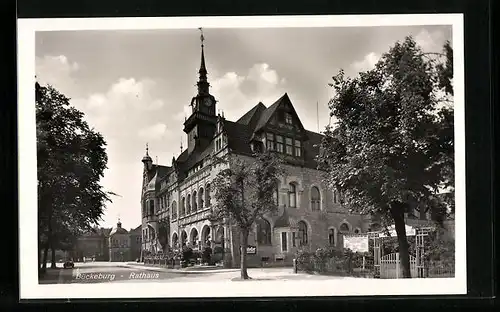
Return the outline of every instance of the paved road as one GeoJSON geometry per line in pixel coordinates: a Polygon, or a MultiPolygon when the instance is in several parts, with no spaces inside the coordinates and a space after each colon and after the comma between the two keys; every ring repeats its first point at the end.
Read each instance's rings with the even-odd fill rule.
{"type": "Polygon", "coordinates": [[[41,284],[66,283],[98,283],[121,282],[137,282],[166,281],[173,279],[192,276],[187,274],[154,271],[128,266],[124,263],[91,262],[87,263],[75,263],[75,269],[65,269],[59,268],[50,272],[50,277],[40,281],[41,284]]]}
{"type": "MultiPolygon", "coordinates": [[[[91,262],[87,263],[75,263],[75,269],[66,269],[50,270],[51,276],[40,281],[41,284],[70,283],[129,283],[152,282],[196,282],[229,281],[237,279],[240,275],[239,270],[219,270],[201,273],[191,272],[182,272],[166,269],[146,267],[124,263],[108,262],[91,262]]],[[[305,273],[294,274],[290,268],[253,268],[248,270],[248,274],[255,280],[314,280],[337,279],[352,279],[352,277],[340,277],[316,275],[304,274],[305,273]]]]}

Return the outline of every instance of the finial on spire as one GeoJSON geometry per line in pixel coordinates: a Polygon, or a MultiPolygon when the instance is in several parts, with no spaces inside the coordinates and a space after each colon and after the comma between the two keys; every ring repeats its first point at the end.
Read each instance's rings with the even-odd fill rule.
{"type": "Polygon", "coordinates": [[[149,150],[148,143],[146,143],[146,155],[150,156],[149,155],[148,152],[149,150]]]}
{"type": "Polygon", "coordinates": [[[182,137],[181,136],[180,146],[181,154],[183,150],[182,140],[182,137]]]}
{"type": "Polygon", "coordinates": [[[205,37],[204,39],[203,31],[202,27],[197,28],[199,29],[201,34],[200,35],[201,46],[204,47],[204,43],[205,37]]]}

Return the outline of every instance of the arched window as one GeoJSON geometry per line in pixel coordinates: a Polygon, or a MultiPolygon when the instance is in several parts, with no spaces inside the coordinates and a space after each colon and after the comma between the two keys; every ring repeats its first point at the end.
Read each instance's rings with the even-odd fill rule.
{"type": "Polygon", "coordinates": [[[257,241],[259,245],[271,245],[271,227],[270,223],[266,220],[262,218],[260,218],[256,220],[257,230],[257,241]]]}
{"type": "Polygon", "coordinates": [[[185,209],[186,209],[185,204],[185,197],[182,197],[181,202],[181,207],[180,216],[184,216],[186,212],[185,209]]]}
{"type": "Polygon", "coordinates": [[[303,221],[299,221],[298,223],[299,233],[299,246],[304,246],[308,244],[308,243],[307,224],[303,221]]]}
{"type": "Polygon", "coordinates": [[[198,194],[199,200],[198,198],[199,204],[199,208],[202,209],[204,208],[204,189],[202,188],[201,187],[198,194]]]}
{"type": "Polygon", "coordinates": [[[205,205],[208,207],[210,207],[211,203],[211,198],[210,196],[211,188],[210,184],[207,184],[205,188],[205,205]]]}
{"type": "Polygon", "coordinates": [[[191,194],[189,194],[187,195],[186,208],[186,212],[187,214],[191,213],[191,194]]]}
{"type": "Polygon", "coordinates": [[[198,204],[197,203],[197,193],[198,192],[194,191],[192,199],[192,212],[197,211],[198,204]]]}
{"type": "Polygon", "coordinates": [[[289,191],[288,195],[289,203],[289,207],[295,208],[296,206],[297,208],[297,195],[296,184],[294,183],[290,183],[289,186],[289,191]]]}
{"type": "Polygon", "coordinates": [[[345,233],[349,232],[350,230],[349,226],[348,224],[344,222],[344,224],[343,222],[340,226],[340,232],[345,233]]]}
{"type": "Polygon", "coordinates": [[[311,209],[312,211],[316,211],[320,210],[320,203],[321,199],[320,198],[320,194],[319,189],[315,186],[314,185],[311,189],[311,209]]]}
{"type": "Polygon", "coordinates": [[[177,219],[177,208],[176,201],[173,201],[171,205],[172,220],[173,219],[177,219]]]}
{"type": "Polygon", "coordinates": [[[151,215],[151,216],[155,214],[155,209],[154,200],[150,200],[149,203],[149,215],[151,215]]]}
{"type": "Polygon", "coordinates": [[[336,234],[337,236],[336,229],[334,228],[330,228],[329,231],[328,235],[329,243],[330,246],[335,246],[336,244],[336,234]]]}

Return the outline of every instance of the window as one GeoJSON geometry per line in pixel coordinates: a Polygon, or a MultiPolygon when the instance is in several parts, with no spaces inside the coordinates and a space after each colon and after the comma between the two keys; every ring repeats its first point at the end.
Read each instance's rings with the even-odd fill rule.
{"type": "Polygon", "coordinates": [[[295,156],[297,157],[301,157],[301,142],[299,140],[295,140],[295,156]]]}
{"type": "Polygon", "coordinates": [[[345,223],[342,223],[340,227],[340,231],[343,233],[349,232],[349,226],[348,224],[344,222],[345,223]]]}
{"type": "Polygon", "coordinates": [[[288,124],[292,124],[293,122],[292,115],[289,113],[285,113],[285,123],[288,124]]]}
{"type": "Polygon", "coordinates": [[[328,240],[329,238],[329,245],[331,246],[335,246],[336,244],[336,230],[334,228],[330,228],[332,229],[329,229],[328,240]]]}
{"type": "Polygon", "coordinates": [[[286,138],[286,154],[291,155],[293,155],[293,150],[292,139],[290,138],[286,138]]]}
{"type": "Polygon", "coordinates": [[[338,194],[336,190],[333,190],[333,203],[337,203],[338,200],[337,196],[338,198],[338,194]]]}
{"type": "Polygon", "coordinates": [[[297,205],[297,200],[296,187],[295,183],[290,183],[289,186],[289,191],[288,195],[289,199],[289,207],[295,208],[297,205]]]}
{"type": "Polygon", "coordinates": [[[256,220],[257,230],[257,241],[259,245],[271,245],[271,228],[270,223],[266,220],[262,218],[260,218],[256,220]]]}
{"type": "Polygon", "coordinates": [[[267,135],[267,139],[266,143],[267,147],[268,150],[273,151],[274,149],[274,135],[272,133],[268,133],[267,135]]]}
{"type": "Polygon", "coordinates": [[[177,202],[173,201],[171,206],[172,214],[172,219],[175,219],[173,220],[177,219],[177,208],[176,203],[177,202]]]}
{"type": "Polygon", "coordinates": [[[202,188],[200,188],[198,198],[199,196],[199,205],[200,209],[203,209],[204,207],[204,189],[202,188]]]}
{"type": "Polygon", "coordinates": [[[192,209],[193,213],[195,211],[197,211],[197,193],[198,192],[194,191],[192,199],[193,203],[192,204],[192,209]]]}
{"type": "Polygon", "coordinates": [[[284,151],[283,137],[279,135],[277,135],[276,138],[276,150],[281,153],[285,152],[284,151]]]}
{"type": "Polygon", "coordinates": [[[207,207],[210,207],[211,203],[210,190],[211,192],[210,185],[211,184],[207,184],[206,186],[205,195],[205,203],[207,207]]]}
{"type": "Polygon", "coordinates": [[[320,210],[320,194],[319,189],[315,186],[314,185],[311,189],[311,209],[312,211],[316,211],[320,210]]]}
{"type": "Polygon", "coordinates": [[[355,234],[360,234],[361,232],[362,231],[358,228],[357,227],[354,231],[355,234]]]}
{"type": "Polygon", "coordinates": [[[296,247],[297,232],[296,234],[296,232],[292,232],[292,247],[296,247]]]}
{"type": "Polygon", "coordinates": [[[287,232],[281,232],[281,239],[282,251],[285,252],[287,251],[287,232]]]}
{"type": "Polygon", "coordinates": [[[150,200],[149,203],[149,215],[152,215],[150,216],[154,215],[155,211],[154,213],[154,200],[150,200]]]}
{"type": "Polygon", "coordinates": [[[191,213],[191,194],[188,194],[186,204],[186,212],[187,214],[191,213]]]}
{"type": "Polygon", "coordinates": [[[181,200],[181,207],[180,216],[184,216],[186,212],[185,209],[185,200],[184,196],[181,200]]]}
{"type": "Polygon", "coordinates": [[[273,193],[273,198],[277,206],[279,206],[279,190],[277,186],[275,190],[273,193]]]}
{"type": "Polygon", "coordinates": [[[304,246],[308,244],[307,226],[305,222],[303,221],[299,221],[298,225],[299,227],[299,246],[304,246]]]}

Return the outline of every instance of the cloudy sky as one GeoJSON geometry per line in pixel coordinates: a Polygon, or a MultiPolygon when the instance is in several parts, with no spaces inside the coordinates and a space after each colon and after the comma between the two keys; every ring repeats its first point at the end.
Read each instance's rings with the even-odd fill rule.
{"type": "MultiPolygon", "coordinates": [[[[149,143],[151,156],[163,165],[170,165],[172,156],[179,156],[181,140],[186,147],[186,136],[182,131],[182,123],[189,112],[188,104],[196,92],[195,86],[200,60],[199,30],[195,28],[182,30],[92,31],[37,32],[36,37],[36,72],[39,83],[51,84],[71,99],[71,104],[85,113],[88,123],[106,137],[109,162],[102,183],[105,189],[119,194],[107,208],[101,226],[113,227],[119,217],[126,229],[138,226],[141,221],[140,204],[142,169],[141,159],[145,152],[145,143],[149,143]]],[[[354,75],[373,66],[381,54],[387,51],[392,44],[408,35],[413,35],[424,50],[438,52],[446,40],[451,40],[451,27],[439,26],[392,27],[243,29],[205,29],[205,52],[211,92],[219,101],[217,109],[223,109],[226,119],[235,120],[261,100],[267,107],[287,91],[305,127],[316,132],[319,124],[321,130],[328,122],[327,104],[331,91],[327,84],[340,69],[344,69],[347,75],[354,75]]]]}

